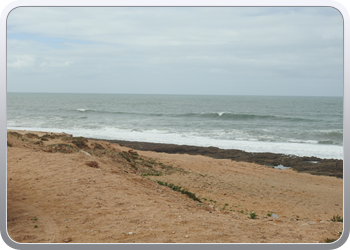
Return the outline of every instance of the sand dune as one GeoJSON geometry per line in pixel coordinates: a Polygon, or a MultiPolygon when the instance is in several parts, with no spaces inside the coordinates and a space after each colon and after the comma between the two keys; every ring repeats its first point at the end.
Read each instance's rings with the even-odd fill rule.
{"type": "Polygon", "coordinates": [[[253,163],[237,162],[227,159],[215,159],[205,156],[182,154],[172,154],[133,150],[114,143],[73,137],[68,134],[21,131],[8,131],[7,176],[7,204],[8,208],[7,223],[9,236],[16,242],[86,243],[90,242],[101,243],[152,243],[156,242],[165,243],[275,243],[279,242],[292,243],[323,243],[328,239],[339,239],[343,226],[343,222],[331,221],[334,216],[343,217],[343,180],[335,177],[311,175],[306,173],[299,173],[290,169],[280,170],[253,163]],[[200,202],[192,198],[197,197],[200,202]]]}

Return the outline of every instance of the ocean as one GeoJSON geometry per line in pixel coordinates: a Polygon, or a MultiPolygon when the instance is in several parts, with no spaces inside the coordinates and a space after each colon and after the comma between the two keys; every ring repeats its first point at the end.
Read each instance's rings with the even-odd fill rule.
{"type": "Polygon", "coordinates": [[[343,97],[298,97],[254,96],[211,96],[189,95],[155,95],[99,94],[17,93],[7,93],[7,129],[35,131],[61,132],[92,138],[164,143],[199,146],[212,146],[224,149],[238,149],[250,152],[267,152],[301,156],[313,156],[330,159],[343,159],[343,97]]]}

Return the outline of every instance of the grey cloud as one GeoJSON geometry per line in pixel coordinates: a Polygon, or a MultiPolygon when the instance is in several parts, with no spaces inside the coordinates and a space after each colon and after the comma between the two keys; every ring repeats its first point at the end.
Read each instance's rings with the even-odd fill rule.
{"type": "Polygon", "coordinates": [[[8,34],[32,34],[30,38],[14,38],[8,40],[8,89],[14,91],[28,90],[73,92],[113,92],[132,93],[147,92],[189,94],[255,94],[280,94],[301,93],[290,90],[299,84],[304,91],[302,95],[342,95],[342,20],[339,12],[330,8],[154,8],[19,8],[10,13],[8,21],[8,34]],[[58,47],[52,47],[49,42],[45,42],[42,37],[57,39],[58,47]],[[30,87],[26,87],[23,81],[29,82],[30,87]],[[263,92],[263,84],[268,87],[263,92]]]}

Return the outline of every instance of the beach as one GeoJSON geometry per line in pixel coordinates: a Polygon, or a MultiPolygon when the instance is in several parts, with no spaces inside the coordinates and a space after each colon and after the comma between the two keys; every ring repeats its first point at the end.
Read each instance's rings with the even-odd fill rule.
{"type": "Polygon", "coordinates": [[[63,133],[38,132],[18,130],[8,130],[7,165],[7,222],[8,234],[14,241],[24,243],[323,243],[340,238],[343,226],[343,181],[339,172],[339,162],[329,162],[337,170],[333,173],[321,170],[311,174],[307,167],[315,161],[322,163],[323,159],[303,158],[304,168],[300,170],[296,164],[289,169],[277,169],[252,159],[245,160],[241,158],[219,157],[219,152],[213,148],[210,152],[215,154],[211,156],[194,154],[194,148],[183,146],[181,150],[169,150],[175,146],[170,146],[130,142],[117,142],[85,138],[63,133]]]}

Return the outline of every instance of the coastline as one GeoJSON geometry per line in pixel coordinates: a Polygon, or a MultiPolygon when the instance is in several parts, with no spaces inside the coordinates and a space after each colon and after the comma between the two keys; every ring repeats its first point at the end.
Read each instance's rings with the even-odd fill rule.
{"type": "Polygon", "coordinates": [[[267,152],[263,153],[255,153],[234,149],[222,149],[215,147],[206,147],[182,145],[158,143],[140,142],[135,141],[113,140],[98,139],[90,138],[90,139],[107,141],[111,143],[116,143],[122,146],[129,147],[136,150],[160,152],[172,154],[184,154],[208,156],[215,159],[229,159],[235,161],[239,161],[259,164],[272,167],[281,165],[285,167],[289,167],[301,173],[309,173],[315,175],[320,175],[333,176],[339,178],[343,178],[343,160],[335,159],[323,159],[316,157],[302,157],[298,156],[272,153],[267,152]]]}
{"type": "Polygon", "coordinates": [[[328,176],[314,175],[296,172],[291,169],[281,170],[267,167],[260,164],[228,159],[215,159],[208,156],[135,150],[118,144],[96,139],[92,140],[63,133],[54,133],[8,130],[7,163],[7,221],[8,233],[14,241],[26,243],[167,243],[322,243],[339,238],[343,227],[342,222],[332,220],[335,216],[343,214],[343,180],[328,176]],[[256,218],[251,218],[252,213],[257,214],[256,218]],[[193,199],[194,194],[200,201],[193,199]]]}

